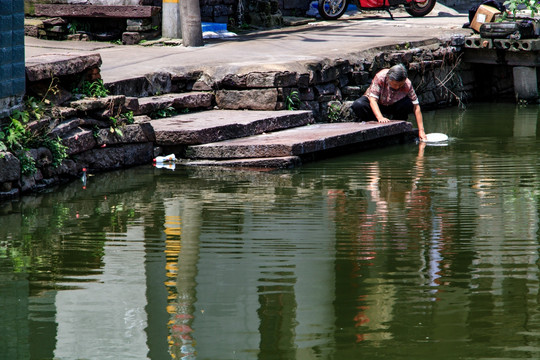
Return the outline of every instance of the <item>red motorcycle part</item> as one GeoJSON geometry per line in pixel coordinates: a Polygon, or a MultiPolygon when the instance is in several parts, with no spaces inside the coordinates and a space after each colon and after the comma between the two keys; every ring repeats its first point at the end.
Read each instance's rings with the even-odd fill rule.
{"type": "Polygon", "coordinates": [[[436,0],[430,0],[420,1],[414,0],[405,5],[405,9],[411,16],[416,17],[422,17],[430,13],[433,9],[436,4],[436,0]]]}

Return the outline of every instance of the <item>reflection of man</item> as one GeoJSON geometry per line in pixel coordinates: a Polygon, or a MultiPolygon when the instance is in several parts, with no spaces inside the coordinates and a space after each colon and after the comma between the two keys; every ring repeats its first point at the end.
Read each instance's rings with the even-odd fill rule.
{"type": "Polygon", "coordinates": [[[367,92],[353,103],[352,108],[358,118],[362,121],[369,121],[376,120],[381,123],[390,122],[388,116],[395,120],[407,120],[409,114],[414,113],[417,123],[419,132],[419,136],[422,140],[426,140],[423,124],[422,114],[418,99],[411,82],[407,77],[407,71],[403,65],[399,64],[394,66],[389,69],[383,69],[376,74],[367,92]]]}

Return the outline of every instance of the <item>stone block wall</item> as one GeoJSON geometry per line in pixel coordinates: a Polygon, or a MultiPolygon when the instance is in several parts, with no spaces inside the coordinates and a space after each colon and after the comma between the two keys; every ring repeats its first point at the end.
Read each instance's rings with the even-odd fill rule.
{"type": "Polygon", "coordinates": [[[359,58],[326,60],[306,65],[305,72],[282,71],[264,72],[252,72],[244,74],[229,74],[220,79],[211,78],[203,75],[190,86],[195,90],[214,91],[217,107],[221,109],[270,110],[282,110],[288,108],[292,100],[296,99],[295,108],[312,111],[316,120],[320,122],[350,121],[355,119],[350,109],[352,102],[362,95],[370,84],[373,77],[379,70],[400,63],[406,64],[409,69],[409,77],[414,85],[424,110],[451,106],[471,100],[475,93],[475,80],[470,65],[461,62],[460,38],[432,47],[416,48],[397,50],[382,50],[378,53],[359,58]]]}
{"type": "Polygon", "coordinates": [[[237,16],[238,3],[243,0],[200,0],[201,12],[201,17],[202,21],[208,22],[223,23],[229,23],[229,18],[236,18],[237,16]]]}
{"type": "Polygon", "coordinates": [[[279,6],[283,14],[287,16],[300,16],[298,17],[304,16],[309,9],[310,3],[314,0],[279,0],[279,6]]]}
{"type": "MultiPolygon", "coordinates": [[[[239,26],[245,23],[255,26],[262,27],[277,27],[282,25],[282,13],[280,9],[280,5],[279,0],[200,0],[201,12],[201,21],[221,23],[226,23],[234,27],[239,26]]],[[[306,0],[297,0],[301,2],[306,0]]]]}
{"type": "MultiPolygon", "coordinates": [[[[204,21],[226,23],[232,23],[237,24],[239,18],[243,18],[253,12],[253,8],[261,7],[260,3],[270,3],[272,0],[200,0],[201,10],[201,16],[204,21]]],[[[304,16],[309,9],[310,5],[313,0],[275,0],[278,6],[280,13],[284,16],[304,16]]],[[[475,0],[439,0],[439,3],[460,10],[467,10],[473,6],[478,4],[479,2],[475,0]]]]}
{"type": "MultiPolygon", "coordinates": [[[[355,55],[345,59],[327,59],[312,63],[303,64],[304,69],[300,71],[256,71],[214,75],[200,71],[178,75],[172,75],[168,73],[154,73],[151,80],[147,77],[132,81],[109,84],[109,89],[113,94],[140,97],[150,96],[159,93],[180,93],[194,91],[212,92],[216,98],[213,106],[222,109],[268,110],[281,110],[289,108],[292,100],[296,99],[295,108],[312,111],[316,120],[320,122],[353,120],[349,109],[352,102],[364,93],[377,71],[399,63],[405,64],[409,69],[409,76],[414,85],[424,110],[440,108],[467,102],[478,95],[477,78],[471,65],[463,62],[461,48],[465,38],[457,36],[442,42],[419,48],[408,48],[411,44],[405,44],[398,50],[396,45],[388,49],[383,48],[355,55]]],[[[503,89],[502,79],[496,89],[503,89]]]]}
{"type": "Polygon", "coordinates": [[[24,44],[24,4],[22,0],[0,0],[0,118],[9,116],[13,110],[19,108],[22,102],[22,98],[25,92],[25,67],[24,44]]]}

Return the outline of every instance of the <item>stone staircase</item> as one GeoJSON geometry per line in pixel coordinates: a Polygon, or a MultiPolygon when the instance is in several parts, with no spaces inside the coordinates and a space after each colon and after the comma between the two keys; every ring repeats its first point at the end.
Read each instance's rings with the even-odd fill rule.
{"type": "MultiPolygon", "coordinates": [[[[397,121],[382,124],[377,122],[361,123],[355,122],[315,123],[312,111],[303,110],[278,110],[274,111],[240,110],[218,110],[210,108],[206,93],[195,92],[138,98],[129,98],[119,95],[96,99],[87,98],[71,102],[69,108],[59,108],[66,120],[56,124],[50,133],[60,136],[69,148],[68,153],[85,159],[91,168],[109,167],[108,162],[94,151],[88,158],[80,154],[97,148],[108,149],[133,147],[137,144],[154,144],[154,156],[174,153],[180,164],[188,166],[225,166],[271,168],[289,168],[325,156],[396,143],[413,141],[416,135],[409,122],[397,121]],[[126,122],[115,125],[121,135],[114,131],[107,121],[110,116],[124,111],[129,107],[135,115],[131,124],[126,122]],[[175,115],[155,119],[155,114],[164,109],[174,110],[175,115]],[[96,132],[96,125],[102,128],[96,132]]],[[[145,146],[136,151],[147,151],[145,146]]]]}
{"type": "MultiPolygon", "coordinates": [[[[415,134],[410,123],[403,121],[394,121],[382,124],[376,122],[364,123],[352,122],[330,123],[314,123],[313,113],[309,111],[293,110],[263,111],[249,110],[205,110],[177,115],[160,119],[147,120],[154,132],[155,142],[162,154],[175,153],[182,165],[287,168],[297,166],[305,161],[332,154],[353,151],[398,142],[413,141],[415,134]]],[[[207,93],[192,92],[139,98],[139,112],[149,113],[167,107],[182,109],[188,107],[200,109],[212,103],[202,95],[207,93]]]]}
{"type": "MultiPolygon", "coordinates": [[[[331,154],[352,151],[397,142],[412,141],[415,135],[410,123],[402,121],[395,121],[383,124],[346,122],[342,123],[314,123],[312,111],[291,111],[285,110],[273,111],[237,110],[207,110],[172,116],[168,118],[148,120],[154,132],[155,143],[163,153],[175,153],[182,165],[257,167],[285,168],[297,166],[304,161],[331,154]]],[[[197,101],[186,101],[191,97],[196,98],[200,95],[196,93],[185,93],[181,94],[170,94],[138,99],[146,110],[178,104],[177,98],[181,98],[184,104],[188,103],[194,105],[197,101]]]]}

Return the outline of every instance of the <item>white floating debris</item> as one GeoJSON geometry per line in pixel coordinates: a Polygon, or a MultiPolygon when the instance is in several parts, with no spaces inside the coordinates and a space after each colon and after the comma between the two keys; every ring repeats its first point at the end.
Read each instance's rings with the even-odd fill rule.
{"type": "Polygon", "coordinates": [[[173,163],[157,163],[153,165],[158,169],[166,169],[175,171],[176,165],[173,161],[173,163]]]}
{"type": "Polygon", "coordinates": [[[174,162],[176,159],[175,154],[169,154],[171,155],[163,156],[159,156],[153,159],[153,162],[157,164],[168,162],[174,162]]]}

